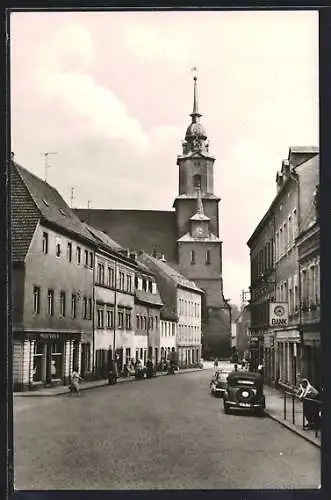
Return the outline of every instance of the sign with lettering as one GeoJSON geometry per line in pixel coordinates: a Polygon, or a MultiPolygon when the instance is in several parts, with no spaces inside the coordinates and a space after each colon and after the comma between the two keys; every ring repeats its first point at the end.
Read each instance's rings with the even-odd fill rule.
{"type": "Polygon", "coordinates": [[[276,328],[289,326],[288,325],[288,304],[284,302],[271,302],[273,303],[269,303],[269,326],[276,328]]]}
{"type": "Polygon", "coordinates": [[[60,339],[60,334],[58,333],[40,333],[39,335],[40,339],[60,339]]]}

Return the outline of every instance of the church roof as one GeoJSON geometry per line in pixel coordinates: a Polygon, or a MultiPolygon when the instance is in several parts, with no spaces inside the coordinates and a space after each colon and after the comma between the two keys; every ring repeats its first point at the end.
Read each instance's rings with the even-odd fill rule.
{"type": "Polygon", "coordinates": [[[219,243],[223,242],[217,236],[212,233],[210,233],[208,237],[196,237],[192,236],[189,232],[185,234],[184,235],[176,241],[181,242],[206,242],[219,243]]]}
{"type": "Polygon", "coordinates": [[[171,265],[161,260],[151,256],[143,252],[140,256],[139,256],[148,267],[151,265],[153,271],[158,272],[168,277],[174,282],[176,286],[183,287],[189,289],[198,293],[204,293],[193,281],[189,280],[171,265]]]}
{"type": "Polygon", "coordinates": [[[143,250],[151,255],[155,251],[159,254],[164,254],[167,260],[171,261],[176,260],[176,235],[177,231],[176,224],[175,211],[137,210],[78,209],[73,209],[77,216],[83,221],[102,231],[107,231],[118,244],[133,251],[143,250]]]}

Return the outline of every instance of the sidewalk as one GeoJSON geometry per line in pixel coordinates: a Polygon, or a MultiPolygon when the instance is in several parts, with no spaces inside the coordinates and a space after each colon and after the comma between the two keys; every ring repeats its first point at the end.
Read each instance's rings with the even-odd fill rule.
{"type": "Polygon", "coordinates": [[[321,447],[321,433],[319,430],[317,438],[314,430],[303,430],[303,405],[296,397],[294,400],[294,415],[293,412],[292,396],[286,395],[286,419],[284,419],[284,396],[283,391],[272,388],[268,386],[264,386],[264,391],[266,398],[266,408],[265,413],[271,418],[299,435],[306,440],[318,447],[321,447]]]}
{"type": "MultiPolygon", "coordinates": [[[[68,386],[59,385],[54,387],[46,388],[42,388],[38,390],[33,391],[19,392],[14,392],[13,395],[15,397],[43,397],[56,396],[66,394],[68,394],[69,390],[68,386]]],[[[80,391],[91,389],[108,385],[108,379],[99,379],[101,380],[86,381],[80,382],[80,391]]],[[[191,368],[179,370],[176,374],[177,375],[205,370],[209,369],[209,367],[204,367],[203,369],[199,368],[191,368]]],[[[134,381],[142,383],[141,379],[136,381],[134,376],[123,378],[118,378],[117,383],[133,382],[134,381]]],[[[164,376],[168,376],[167,372],[158,372],[155,377],[164,376]]]]}

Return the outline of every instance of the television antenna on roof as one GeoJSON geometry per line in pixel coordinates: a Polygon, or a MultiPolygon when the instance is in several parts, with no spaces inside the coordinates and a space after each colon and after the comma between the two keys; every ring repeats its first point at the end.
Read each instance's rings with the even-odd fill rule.
{"type": "Polygon", "coordinates": [[[40,153],[44,155],[45,159],[45,165],[44,163],[45,171],[45,182],[47,182],[47,174],[48,170],[51,166],[48,162],[48,156],[50,155],[54,155],[59,154],[56,152],[47,152],[43,153],[40,153]]]}

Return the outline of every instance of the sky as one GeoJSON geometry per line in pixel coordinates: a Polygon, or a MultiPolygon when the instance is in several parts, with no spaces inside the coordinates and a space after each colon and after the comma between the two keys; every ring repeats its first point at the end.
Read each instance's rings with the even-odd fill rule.
{"type": "Polygon", "coordinates": [[[276,194],[276,175],[291,146],[318,146],[318,13],[313,11],[105,12],[72,12],[32,12],[12,13],[10,19],[11,115],[11,148],[17,162],[38,176],[45,178],[45,152],[58,153],[50,156],[46,180],[57,189],[69,204],[73,187],[73,208],[87,208],[89,201],[92,208],[170,210],[178,189],[178,168],[176,162],[190,117],[193,100],[193,67],[197,66],[199,106],[210,143],[210,151],[216,158],[214,169],[214,193],[220,197],[220,237],[223,242],[223,270],[224,296],[239,305],[241,290],[248,288],[250,281],[249,250],[246,243],[276,194]]]}

